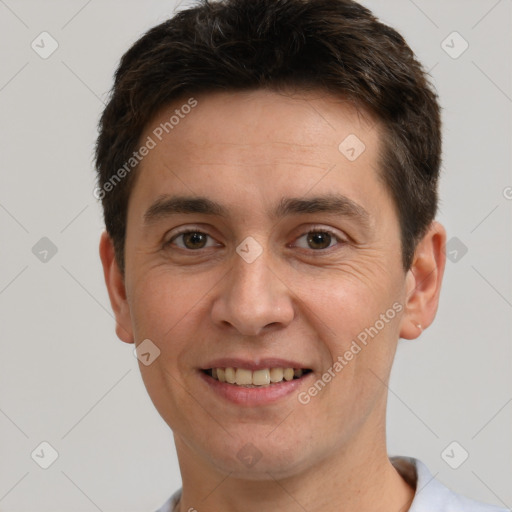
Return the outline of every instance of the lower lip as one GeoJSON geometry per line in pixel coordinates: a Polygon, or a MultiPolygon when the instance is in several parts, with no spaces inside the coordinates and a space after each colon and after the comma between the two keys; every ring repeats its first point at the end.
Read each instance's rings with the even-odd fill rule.
{"type": "Polygon", "coordinates": [[[248,388],[218,381],[199,369],[199,374],[203,381],[217,394],[231,402],[240,405],[253,406],[270,404],[278,401],[282,398],[291,394],[304,384],[306,380],[313,376],[313,372],[307,373],[300,378],[269,385],[264,387],[254,388],[248,388]]]}

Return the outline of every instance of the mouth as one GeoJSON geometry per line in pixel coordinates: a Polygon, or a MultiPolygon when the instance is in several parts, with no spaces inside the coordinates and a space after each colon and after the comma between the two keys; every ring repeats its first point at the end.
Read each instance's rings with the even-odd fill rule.
{"type": "Polygon", "coordinates": [[[225,367],[215,367],[217,368],[202,369],[201,372],[213,379],[219,382],[233,385],[234,386],[246,388],[261,388],[277,386],[282,383],[300,379],[313,371],[306,368],[285,368],[279,367],[258,369],[253,371],[245,368],[225,367]]]}

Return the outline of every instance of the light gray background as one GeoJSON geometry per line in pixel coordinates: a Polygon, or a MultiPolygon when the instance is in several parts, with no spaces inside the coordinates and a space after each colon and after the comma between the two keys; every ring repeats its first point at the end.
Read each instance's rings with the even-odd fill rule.
{"type": "MultiPolygon", "coordinates": [[[[97,123],[120,56],[145,30],[167,18],[178,5],[172,1],[70,1],[0,0],[0,221],[2,240],[0,277],[1,344],[0,363],[0,510],[4,512],[154,511],[181,483],[172,435],[147,396],[132,348],[117,339],[96,247],[103,226],[99,205],[92,195],[94,184],[92,155],[97,123]],[[42,31],[49,31],[60,47],[45,61],[30,46],[42,31]],[[46,471],[30,455],[45,440],[57,450],[59,457],[46,471]],[[49,237],[59,252],[46,262],[39,261],[31,249],[42,237],[49,237]]],[[[388,434],[390,454],[412,455],[422,459],[441,482],[470,497],[510,508],[512,504],[512,357],[511,340],[512,296],[511,262],[512,246],[512,199],[511,148],[511,0],[364,1],[384,21],[400,30],[431,74],[442,100],[445,140],[439,221],[469,249],[456,263],[448,260],[437,321],[416,341],[401,341],[390,384],[388,434]],[[453,440],[469,452],[469,459],[454,471],[440,455],[453,440]],[[455,30],[470,44],[468,50],[455,60],[440,45],[455,30]]]]}

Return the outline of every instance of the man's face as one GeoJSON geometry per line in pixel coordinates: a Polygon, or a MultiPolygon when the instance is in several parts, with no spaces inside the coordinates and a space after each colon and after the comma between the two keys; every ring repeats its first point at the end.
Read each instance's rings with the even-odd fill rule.
{"type": "Polygon", "coordinates": [[[156,408],[174,432],[177,448],[205,464],[249,478],[268,478],[267,470],[277,477],[296,473],[364,439],[367,450],[384,441],[386,386],[400,331],[409,282],[402,267],[399,223],[392,200],[377,175],[380,126],[348,104],[321,93],[292,96],[261,90],[246,92],[197,95],[198,104],[159,141],[153,130],[167,121],[187,99],[161,111],[148,126],[140,140],[143,144],[150,135],[157,144],[141,162],[128,207],[125,286],[128,313],[117,319],[124,329],[123,340],[139,344],[148,338],[161,352],[150,365],[139,364],[145,385],[156,408]],[[268,358],[285,360],[267,364],[274,367],[292,366],[313,370],[297,380],[274,383],[262,388],[246,388],[216,381],[202,370],[217,366],[251,367],[268,358]],[[176,196],[201,197],[220,205],[225,214],[203,212],[174,212],[168,200],[176,196]],[[294,207],[324,196],[341,199],[346,205],[334,211],[294,207]],[[330,369],[331,378],[315,392],[310,389],[330,369]],[[262,458],[254,465],[248,459],[253,456],[262,458]],[[225,358],[238,359],[233,362],[218,361],[225,358]]]}

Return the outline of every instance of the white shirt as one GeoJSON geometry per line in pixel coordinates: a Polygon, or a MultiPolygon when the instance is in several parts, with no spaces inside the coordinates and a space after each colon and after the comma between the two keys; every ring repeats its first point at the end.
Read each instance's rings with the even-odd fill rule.
{"type": "MultiPolygon", "coordinates": [[[[462,496],[450,490],[434,478],[427,467],[420,460],[410,457],[391,457],[390,460],[400,474],[415,490],[415,496],[408,512],[511,512],[506,509],[481,503],[462,496]]],[[[179,489],[155,512],[173,512],[181,495],[181,489],[179,489]]]]}

